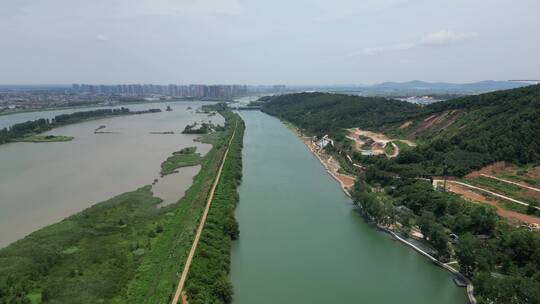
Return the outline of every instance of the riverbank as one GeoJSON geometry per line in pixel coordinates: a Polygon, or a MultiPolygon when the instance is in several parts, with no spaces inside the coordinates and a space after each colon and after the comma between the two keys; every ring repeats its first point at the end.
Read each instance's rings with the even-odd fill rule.
{"type": "Polygon", "coordinates": [[[302,130],[292,124],[288,122],[283,121],[281,122],[294,132],[302,141],[310,151],[319,161],[325,169],[328,174],[338,183],[343,191],[347,196],[351,197],[350,191],[354,185],[356,178],[352,176],[346,174],[340,173],[342,169],[338,162],[333,159],[332,157],[327,155],[324,150],[317,146],[313,141],[311,137],[304,136],[302,130]]]}
{"type": "MultiPolygon", "coordinates": [[[[344,193],[352,199],[351,190],[354,185],[355,178],[351,185],[346,178],[350,176],[338,172],[341,168],[337,162],[333,165],[331,156],[327,155],[323,149],[319,149],[317,145],[315,145],[310,137],[303,136],[303,131],[289,122],[282,122],[297,135],[308,148],[308,149],[320,162],[330,176],[337,181],[344,193]]],[[[421,255],[427,258],[436,265],[441,267],[457,277],[460,280],[454,282],[460,287],[466,287],[468,302],[470,304],[477,304],[477,301],[474,295],[474,287],[471,281],[457,270],[450,266],[440,261],[419,247],[413,244],[402,237],[396,232],[389,227],[377,224],[377,228],[389,234],[394,239],[418,252],[421,255]],[[464,282],[465,286],[458,285],[459,281],[464,282]]]]}
{"type": "Polygon", "coordinates": [[[211,138],[214,146],[204,157],[201,169],[184,195],[177,203],[159,208],[160,199],[153,196],[149,185],[97,204],[58,223],[43,228],[0,250],[0,289],[8,293],[0,293],[0,301],[25,301],[30,298],[35,303],[50,301],[68,303],[89,303],[104,302],[127,303],[146,303],[167,302],[173,291],[171,287],[176,280],[176,273],[181,267],[187,253],[196,222],[202,211],[207,194],[226,146],[225,139],[231,135],[232,127],[211,138]]]}

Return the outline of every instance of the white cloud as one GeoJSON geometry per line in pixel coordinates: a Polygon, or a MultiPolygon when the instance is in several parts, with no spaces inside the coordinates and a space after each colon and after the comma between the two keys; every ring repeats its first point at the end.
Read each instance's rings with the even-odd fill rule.
{"type": "Polygon", "coordinates": [[[398,44],[386,46],[372,47],[362,49],[362,53],[368,55],[375,55],[383,52],[392,51],[406,50],[411,49],[417,46],[416,44],[412,43],[402,43],[398,44]]]}
{"type": "Polygon", "coordinates": [[[319,9],[315,20],[322,21],[332,21],[356,15],[367,14],[372,14],[395,6],[409,1],[411,0],[336,0],[332,1],[322,0],[311,0],[309,4],[319,9]]]}
{"type": "Polygon", "coordinates": [[[105,42],[110,40],[109,39],[107,36],[106,36],[102,34],[98,34],[96,37],[96,40],[105,42]]]}
{"type": "Polygon", "coordinates": [[[238,0],[142,0],[135,2],[131,0],[116,0],[122,4],[118,6],[120,14],[135,15],[172,15],[195,16],[227,15],[234,16],[244,13],[245,9],[238,0]]]}
{"type": "Polygon", "coordinates": [[[412,42],[400,43],[391,45],[371,47],[364,48],[361,52],[356,52],[349,55],[354,56],[362,54],[367,55],[376,55],[384,52],[408,50],[425,46],[443,46],[470,40],[480,35],[476,32],[457,33],[447,30],[442,30],[440,31],[428,34],[417,41],[412,42]]]}
{"type": "Polygon", "coordinates": [[[437,32],[431,33],[427,35],[420,40],[419,44],[423,45],[432,46],[437,46],[446,45],[458,42],[465,41],[469,40],[478,36],[479,35],[477,32],[459,33],[455,33],[451,31],[447,30],[442,30],[437,32]]]}

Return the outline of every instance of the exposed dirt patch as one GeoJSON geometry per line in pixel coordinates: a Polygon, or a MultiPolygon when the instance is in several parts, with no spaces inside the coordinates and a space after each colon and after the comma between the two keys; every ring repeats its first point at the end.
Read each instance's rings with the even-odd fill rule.
{"type": "Polygon", "coordinates": [[[529,170],[527,176],[533,179],[540,179],[540,166],[536,166],[529,170]]]}
{"type": "Polygon", "coordinates": [[[447,128],[454,124],[460,116],[461,112],[454,110],[451,110],[436,114],[431,115],[424,119],[422,123],[417,127],[409,134],[409,138],[416,138],[426,133],[435,133],[439,131],[447,128]]]}
{"type": "Polygon", "coordinates": [[[408,121],[402,124],[399,128],[400,129],[404,129],[410,127],[412,125],[413,121],[409,120],[411,121],[408,121]]]}
{"type": "Polygon", "coordinates": [[[415,143],[409,140],[396,139],[392,139],[388,137],[382,133],[378,133],[370,131],[362,130],[358,128],[351,128],[353,129],[348,129],[349,133],[347,137],[355,142],[355,146],[358,151],[362,150],[365,143],[360,137],[366,137],[374,141],[369,150],[375,155],[385,154],[385,149],[384,149],[387,144],[392,144],[395,152],[390,155],[386,155],[389,157],[396,157],[399,153],[399,147],[392,141],[400,141],[414,148],[416,145],[415,143]]]}
{"type": "Polygon", "coordinates": [[[529,224],[533,223],[540,224],[540,218],[504,209],[497,202],[497,201],[486,197],[469,189],[458,184],[447,183],[449,190],[457,194],[459,194],[466,199],[470,201],[488,204],[495,207],[499,216],[506,218],[512,222],[517,222],[515,221],[524,222],[529,224]]]}
{"type": "Polygon", "coordinates": [[[473,178],[481,176],[481,174],[494,175],[496,175],[504,171],[511,170],[515,171],[516,169],[517,171],[517,166],[514,165],[508,162],[502,161],[500,161],[484,167],[479,170],[472,172],[467,175],[466,174],[466,178],[473,178]]]}
{"type": "Polygon", "coordinates": [[[531,197],[535,199],[539,202],[540,202],[540,192],[533,190],[527,190],[526,194],[531,197]]]}

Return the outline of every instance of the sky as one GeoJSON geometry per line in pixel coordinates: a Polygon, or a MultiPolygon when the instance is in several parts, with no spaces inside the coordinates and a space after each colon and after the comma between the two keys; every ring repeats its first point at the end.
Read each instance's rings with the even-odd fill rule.
{"type": "Polygon", "coordinates": [[[540,0],[532,0],[233,0],[0,0],[0,84],[45,84],[78,83],[110,84],[121,83],[190,84],[194,83],[217,84],[273,84],[306,85],[367,84],[388,81],[424,80],[429,81],[468,82],[483,80],[540,79],[540,0]]]}

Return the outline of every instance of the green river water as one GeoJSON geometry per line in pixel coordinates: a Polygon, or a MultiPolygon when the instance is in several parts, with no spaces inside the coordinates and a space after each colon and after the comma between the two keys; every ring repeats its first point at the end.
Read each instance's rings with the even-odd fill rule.
{"type": "Polygon", "coordinates": [[[246,124],[243,155],[243,182],[239,189],[240,201],[236,213],[240,226],[240,240],[233,243],[231,273],[234,290],[234,304],[253,304],[278,303],[282,304],[351,303],[461,304],[466,303],[465,289],[457,287],[452,281],[451,275],[436,266],[409,248],[393,240],[387,235],[378,231],[366,223],[353,207],[352,202],[341,190],[339,186],[325,171],[323,167],[291,130],[287,129],[279,120],[257,111],[245,111],[240,113],[246,124]]]}

